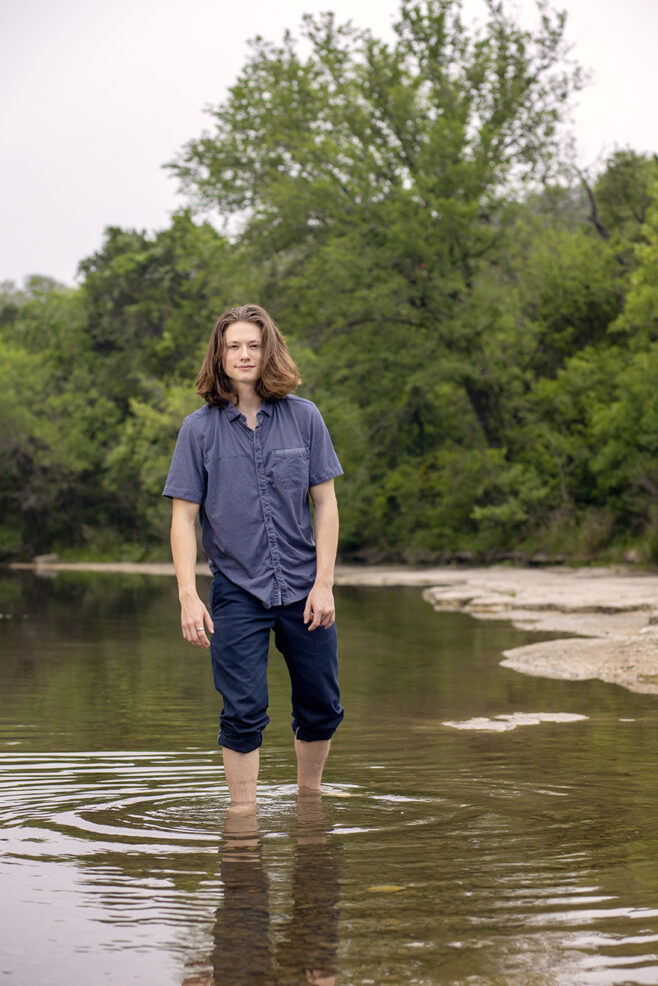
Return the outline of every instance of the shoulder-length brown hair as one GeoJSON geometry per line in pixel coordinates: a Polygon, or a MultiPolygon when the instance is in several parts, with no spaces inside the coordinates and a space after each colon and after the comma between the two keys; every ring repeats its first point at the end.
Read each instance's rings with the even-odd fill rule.
{"type": "Polygon", "coordinates": [[[196,393],[210,405],[220,407],[230,401],[237,402],[237,396],[233,383],[223,369],[222,360],[225,333],[228,327],[238,322],[252,323],[260,327],[262,335],[263,359],[261,374],[256,384],[256,393],[262,398],[268,400],[279,400],[291,393],[301,382],[296,365],[276,324],[267,311],[258,305],[249,304],[229,309],[215,322],[205,358],[196,380],[196,393]]]}

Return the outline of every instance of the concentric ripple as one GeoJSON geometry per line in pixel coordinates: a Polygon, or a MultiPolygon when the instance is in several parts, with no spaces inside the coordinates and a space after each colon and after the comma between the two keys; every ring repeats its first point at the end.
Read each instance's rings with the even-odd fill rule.
{"type": "MultiPolygon", "coordinates": [[[[310,832],[298,812],[294,785],[261,784],[257,857],[253,856],[246,876],[257,881],[258,915],[267,906],[274,933],[291,909],[281,890],[299,870],[298,848],[304,835],[329,841],[323,866],[340,892],[341,933],[352,945],[342,961],[341,982],[357,985],[369,981],[363,970],[378,968],[381,937],[385,936],[392,983],[528,986],[612,986],[658,983],[658,900],[640,891],[639,882],[646,860],[645,832],[617,805],[609,833],[601,824],[600,806],[607,793],[590,777],[591,820],[587,818],[576,785],[524,781],[499,763],[456,772],[448,763],[433,770],[441,790],[410,792],[376,764],[360,773],[358,783],[328,787],[323,809],[326,825],[310,832]],[[620,875],[630,864],[639,884],[624,891],[620,875]]],[[[0,757],[0,776],[4,790],[1,812],[2,883],[21,900],[19,912],[42,925],[55,917],[39,911],[39,888],[48,887],[48,897],[61,909],[67,900],[86,900],[82,924],[97,948],[114,953],[127,940],[133,949],[181,934],[186,944],[171,945],[189,963],[189,929],[207,929],[193,949],[195,968],[209,970],[202,956],[213,936],[213,922],[242,919],[231,913],[221,861],[227,793],[218,753],[193,752],[133,753],[7,754],[0,757]]],[[[313,888],[314,873],[304,877],[313,888]]]]}
{"type": "Polygon", "coordinates": [[[42,755],[10,753],[0,756],[0,779],[4,793],[0,810],[0,843],[6,852],[33,855],[77,856],[107,850],[129,849],[138,846],[144,851],[185,851],[192,845],[199,851],[216,851],[218,838],[218,810],[225,801],[225,787],[218,755],[193,753],[100,753],[42,755]]]}

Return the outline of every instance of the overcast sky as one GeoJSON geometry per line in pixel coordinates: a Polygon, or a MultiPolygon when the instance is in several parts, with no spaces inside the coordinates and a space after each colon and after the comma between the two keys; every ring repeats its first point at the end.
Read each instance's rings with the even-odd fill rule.
{"type": "MultiPolygon", "coordinates": [[[[0,158],[0,278],[19,282],[30,273],[47,274],[72,285],[79,261],[99,248],[105,225],[155,230],[167,226],[171,212],[183,205],[174,181],[161,167],[184,143],[210,124],[202,107],[220,102],[247,58],[247,40],[257,33],[277,42],[287,26],[296,31],[303,13],[332,9],[340,21],[348,20],[389,38],[399,0],[215,0],[3,0],[0,9],[0,120],[3,149],[0,158]]],[[[569,12],[568,31],[575,58],[593,73],[593,82],[578,96],[574,116],[581,165],[593,165],[617,147],[629,146],[639,151],[658,151],[658,114],[654,105],[658,86],[658,0],[565,0],[553,3],[569,12]]],[[[535,8],[531,0],[516,0],[515,7],[525,21],[535,8]]],[[[465,0],[464,10],[470,17],[481,13],[481,0],[465,0]]]]}

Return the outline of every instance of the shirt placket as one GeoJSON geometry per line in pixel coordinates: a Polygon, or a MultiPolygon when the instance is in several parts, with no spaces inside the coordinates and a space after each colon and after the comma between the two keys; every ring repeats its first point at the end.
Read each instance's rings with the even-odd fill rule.
{"type": "Polygon", "coordinates": [[[259,432],[263,425],[259,425],[252,433],[253,449],[258,491],[262,507],[265,529],[274,576],[274,582],[270,598],[270,606],[282,605],[284,598],[284,594],[288,588],[282,570],[281,559],[276,532],[274,527],[272,502],[270,495],[270,485],[266,473],[262,445],[259,432]]]}

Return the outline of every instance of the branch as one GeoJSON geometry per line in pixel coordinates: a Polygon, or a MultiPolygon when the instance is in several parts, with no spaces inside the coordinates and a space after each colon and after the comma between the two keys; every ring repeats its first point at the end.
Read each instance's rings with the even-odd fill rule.
{"type": "Polygon", "coordinates": [[[600,219],[596,202],[592,189],[583,173],[578,171],[581,183],[587,195],[590,205],[591,212],[589,218],[602,238],[608,240],[610,235],[607,229],[600,219]]]}

